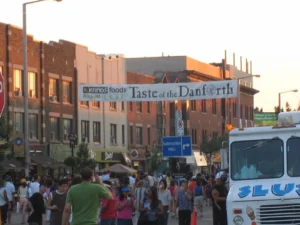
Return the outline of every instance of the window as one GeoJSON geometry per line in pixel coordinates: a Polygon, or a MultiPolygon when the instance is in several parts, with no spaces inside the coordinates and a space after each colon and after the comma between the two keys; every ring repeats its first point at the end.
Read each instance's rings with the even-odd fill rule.
{"type": "Polygon", "coordinates": [[[142,113],[142,102],[136,102],[136,111],[142,113]]]}
{"type": "Polygon", "coordinates": [[[204,143],[204,141],[208,138],[207,135],[207,131],[206,130],[202,130],[202,143],[204,143]]]}
{"type": "Polygon", "coordinates": [[[232,108],[233,112],[233,118],[236,118],[237,116],[237,104],[235,103],[232,104],[233,110],[232,108]]]}
{"type": "Polygon", "coordinates": [[[201,100],[201,111],[202,113],[206,113],[207,112],[206,107],[206,100],[201,100]]]}
{"type": "Polygon", "coordinates": [[[213,132],[213,136],[212,134],[214,140],[216,140],[217,139],[219,134],[217,133],[219,132],[213,132]]]}
{"type": "Polygon", "coordinates": [[[125,145],[125,125],[122,125],[122,145],[125,145]]]}
{"type": "Polygon", "coordinates": [[[197,129],[192,129],[192,144],[197,144],[197,129]]]}
{"type": "Polygon", "coordinates": [[[212,99],[212,114],[215,115],[217,114],[217,103],[216,99],[212,99]]]}
{"type": "Polygon", "coordinates": [[[68,141],[69,139],[69,135],[72,134],[72,120],[70,119],[63,119],[63,139],[64,141],[68,141]]]}
{"type": "Polygon", "coordinates": [[[136,143],[140,145],[144,144],[143,143],[142,136],[142,127],[136,127],[136,143]]]}
{"type": "Polygon", "coordinates": [[[16,134],[20,133],[24,133],[24,113],[16,112],[14,114],[14,120],[15,132],[16,134]]]}
{"type": "Polygon", "coordinates": [[[148,145],[152,144],[151,143],[151,129],[149,126],[147,129],[148,145]]]}
{"type": "Polygon", "coordinates": [[[23,94],[23,78],[22,71],[20,70],[13,69],[15,70],[13,70],[14,74],[14,96],[22,96],[23,94]]]}
{"type": "Polygon", "coordinates": [[[270,139],[266,140],[259,140],[241,141],[233,142],[231,145],[231,178],[234,180],[267,179],[268,178],[280,178],[284,173],[284,148],[283,141],[279,139],[270,139]]]}
{"type": "Polygon", "coordinates": [[[49,100],[52,102],[58,102],[59,100],[59,84],[57,79],[50,78],[49,81],[49,100]]]}
{"type": "Polygon", "coordinates": [[[196,111],[196,100],[192,100],[190,101],[191,105],[191,111],[196,111]]]}
{"type": "Polygon", "coordinates": [[[54,117],[50,117],[50,140],[53,141],[59,141],[60,139],[60,133],[59,118],[54,117]]]}
{"type": "Polygon", "coordinates": [[[243,105],[241,105],[240,108],[240,119],[243,119],[244,118],[243,111],[243,105]]]}
{"type": "Polygon", "coordinates": [[[250,107],[250,120],[254,121],[253,120],[253,116],[254,112],[253,107],[250,107]]]}
{"type": "Polygon", "coordinates": [[[99,101],[92,101],[92,106],[93,108],[97,108],[100,109],[101,105],[99,101]]]}
{"type": "Polygon", "coordinates": [[[151,106],[151,102],[147,102],[147,113],[150,114],[151,108],[150,110],[151,106]]]}
{"type": "Polygon", "coordinates": [[[130,134],[130,144],[133,145],[133,127],[131,124],[129,132],[130,134]]]}
{"type": "Polygon", "coordinates": [[[110,102],[109,105],[110,105],[110,109],[116,110],[117,108],[117,103],[115,102],[110,102]]]}
{"type": "Polygon", "coordinates": [[[33,98],[37,98],[37,74],[32,72],[29,72],[28,75],[28,97],[33,98]]]}
{"type": "Polygon", "coordinates": [[[131,113],[133,110],[133,103],[131,102],[129,102],[129,109],[131,113]]]}
{"type": "Polygon", "coordinates": [[[111,144],[113,145],[117,145],[117,124],[110,124],[110,134],[111,144]]]}
{"type": "Polygon", "coordinates": [[[81,123],[81,136],[82,140],[86,141],[84,142],[89,142],[89,121],[82,120],[81,123]]]}
{"type": "Polygon", "coordinates": [[[29,129],[29,139],[36,140],[38,139],[38,115],[36,114],[30,114],[28,115],[29,119],[28,123],[29,129]]]}
{"type": "Polygon", "coordinates": [[[125,109],[125,103],[123,102],[121,102],[121,110],[124,111],[125,109]]]}
{"type": "Polygon", "coordinates": [[[80,105],[85,107],[89,107],[89,102],[87,101],[80,101],[80,105]]]}
{"type": "Polygon", "coordinates": [[[287,165],[288,175],[292,177],[300,177],[300,166],[299,162],[300,158],[299,146],[300,142],[300,138],[294,137],[293,138],[289,138],[287,142],[287,165]]]}
{"type": "Polygon", "coordinates": [[[72,102],[71,103],[72,95],[72,86],[71,82],[65,81],[63,81],[63,103],[67,103],[71,104],[72,102]]]}
{"type": "Polygon", "coordinates": [[[101,143],[101,123],[99,122],[93,122],[93,142],[96,143],[101,143]]]}

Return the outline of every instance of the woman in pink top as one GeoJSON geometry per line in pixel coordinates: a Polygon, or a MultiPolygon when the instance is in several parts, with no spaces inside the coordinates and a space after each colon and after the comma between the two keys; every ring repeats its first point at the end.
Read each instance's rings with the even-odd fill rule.
{"type": "Polygon", "coordinates": [[[134,200],[130,193],[130,191],[129,187],[124,187],[120,189],[120,194],[118,198],[117,197],[117,202],[116,207],[118,212],[117,219],[117,224],[120,225],[133,225],[132,218],[132,213],[135,211],[134,206],[134,200]]]}

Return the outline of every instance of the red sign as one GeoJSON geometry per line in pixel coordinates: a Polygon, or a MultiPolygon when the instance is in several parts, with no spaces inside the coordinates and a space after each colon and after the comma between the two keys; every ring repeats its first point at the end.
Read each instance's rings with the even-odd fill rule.
{"type": "Polygon", "coordinates": [[[4,78],[1,72],[0,73],[0,118],[2,114],[5,106],[5,97],[4,82],[4,78]]]}

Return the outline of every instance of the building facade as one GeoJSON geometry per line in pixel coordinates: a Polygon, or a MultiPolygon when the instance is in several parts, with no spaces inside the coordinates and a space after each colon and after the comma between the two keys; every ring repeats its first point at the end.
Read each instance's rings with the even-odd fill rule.
{"type": "MultiPolygon", "coordinates": [[[[155,144],[157,139],[156,135],[157,123],[157,102],[128,102],[127,105],[128,112],[127,116],[128,120],[128,127],[127,131],[128,135],[129,153],[129,156],[132,162],[132,166],[137,169],[148,171],[148,166],[147,161],[148,157],[146,152],[149,151],[150,152],[155,144]]],[[[155,77],[153,76],[142,74],[133,73],[127,72],[127,84],[153,84],[155,81],[155,77]]]]}
{"type": "MultiPolygon", "coordinates": [[[[121,162],[125,162],[125,153],[127,153],[128,146],[127,137],[127,108],[125,102],[86,102],[80,101],[77,107],[78,116],[77,120],[78,128],[78,138],[79,142],[84,141],[88,142],[91,154],[98,161],[100,169],[106,167],[113,163],[121,162]]],[[[121,55],[110,56],[102,55],[96,55],[96,53],[89,51],[87,47],[79,45],[76,45],[76,60],[75,65],[78,79],[76,84],[124,84],[127,82],[126,75],[125,58],[121,55]]]]}
{"type": "MultiPolygon", "coordinates": [[[[233,99],[218,99],[196,100],[181,101],[161,102],[157,102],[157,143],[160,144],[162,136],[176,136],[175,117],[175,112],[179,109],[182,113],[182,119],[184,123],[184,134],[192,137],[193,149],[195,153],[200,151],[200,146],[206,138],[214,138],[225,133],[226,124],[230,124],[237,127],[238,123],[237,112],[237,98],[233,99]]],[[[243,77],[242,73],[231,67],[229,68],[222,64],[216,65],[207,64],[185,56],[173,56],[171,57],[155,57],[131,58],[127,59],[127,71],[133,73],[149,74],[154,77],[156,83],[193,82],[216,81],[226,79],[235,79],[243,77]]],[[[241,113],[242,127],[253,126],[253,109],[254,95],[259,92],[254,89],[248,78],[247,83],[243,82],[240,83],[241,113]]],[[[248,77],[251,74],[245,73],[248,77]]],[[[199,166],[202,163],[198,162],[199,166]]]]}

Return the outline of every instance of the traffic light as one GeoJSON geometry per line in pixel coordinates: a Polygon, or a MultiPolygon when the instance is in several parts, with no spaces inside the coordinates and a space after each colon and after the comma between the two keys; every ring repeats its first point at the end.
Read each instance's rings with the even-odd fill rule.
{"type": "Polygon", "coordinates": [[[231,124],[227,124],[226,127],[227,130],[230,131],[234,129],[234,128],[231,124]]]}

